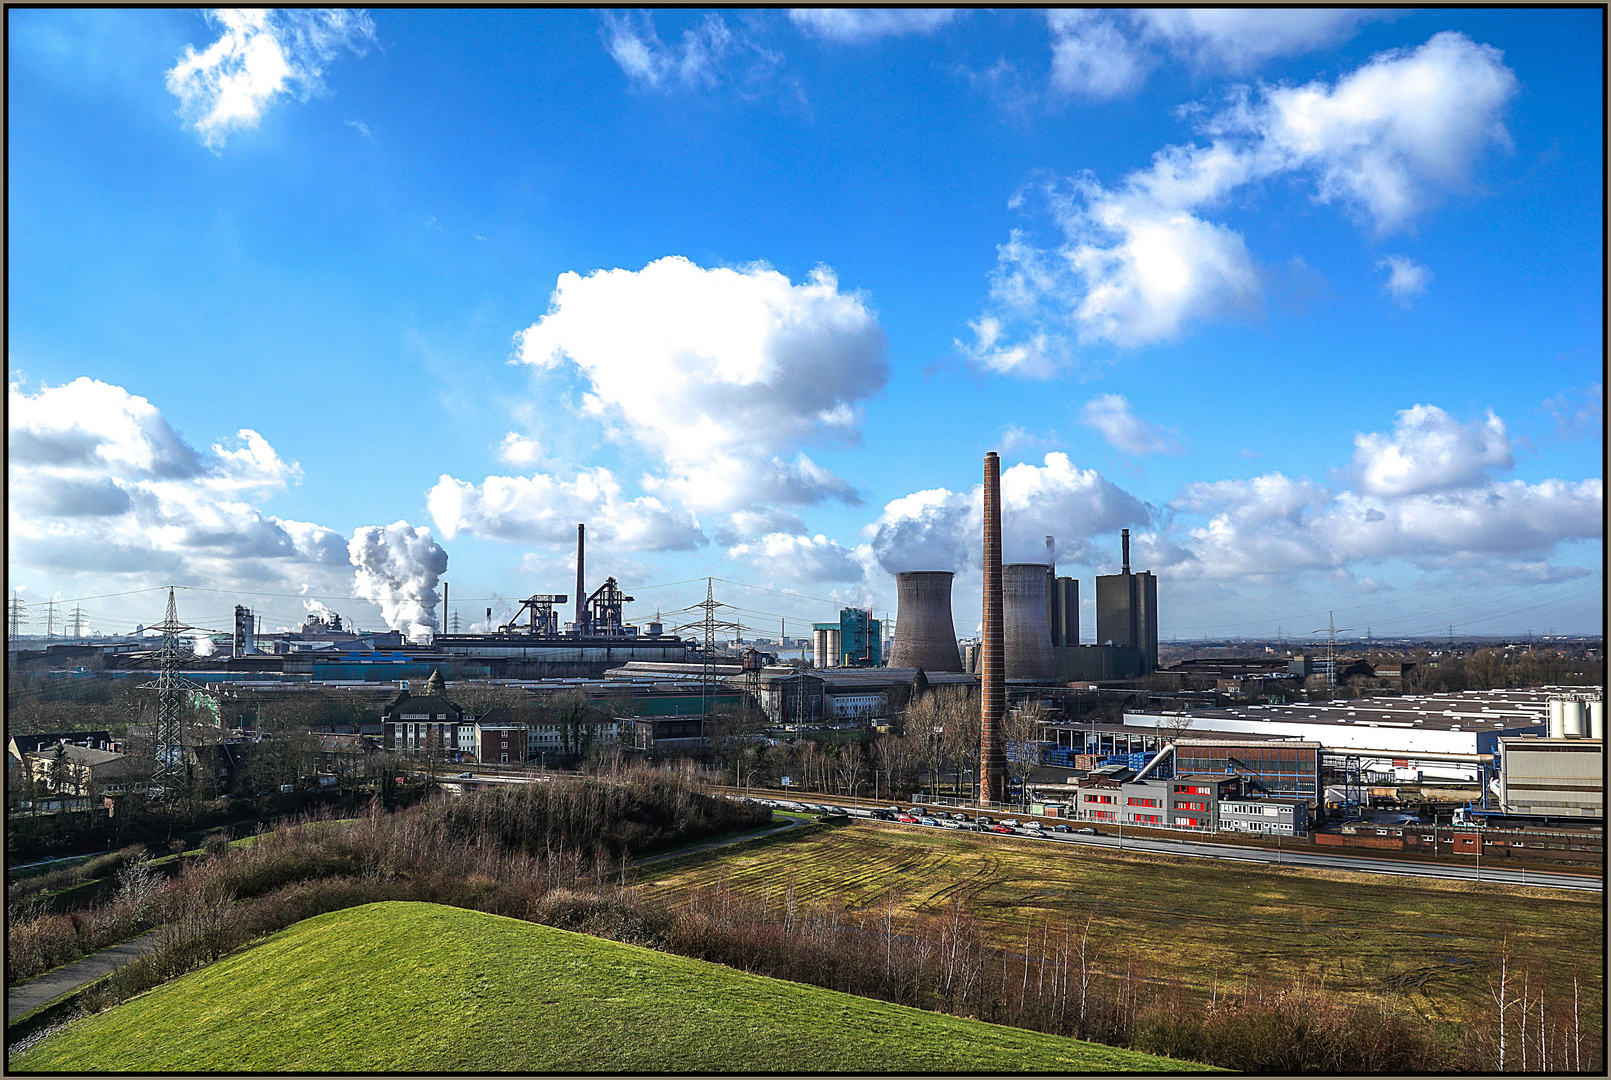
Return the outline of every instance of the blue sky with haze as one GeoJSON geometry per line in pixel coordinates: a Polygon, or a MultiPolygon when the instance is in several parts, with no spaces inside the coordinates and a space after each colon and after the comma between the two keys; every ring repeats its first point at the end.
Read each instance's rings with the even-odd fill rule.
{"type": "Polygon", "coordinates": [[[465,623],[532,591],[572,591],[575,523],[589,523],[589,585],[611,572],[638,598],[637,619],[701,599],[706,574],[759,632],[831,617],[842,602],[894,609],[894,571],[955,569],[958,632],[978,624],[978,490],[983,453],[1003,453],[1008,559],[1044,559],[1044,536],[1057,536],[1060,571],[1083,579],[1117,568],[1119,528],[1133,530],[1136,566],[1159,573],[1162,636],[1305,634],[1326,620],[1383,634],[1601,632],[1603,530],[1602,13],[1595,11],[1158,12],[494,11],[9,11],[9,580],[29,604],[80,597],[97,630],[159,619],[157,595],[104,596],[179,583],[189,621],[220,627],[237,601],[286,626],[320,603],[367,625],[428,626],[443,578],[465,623]]]}

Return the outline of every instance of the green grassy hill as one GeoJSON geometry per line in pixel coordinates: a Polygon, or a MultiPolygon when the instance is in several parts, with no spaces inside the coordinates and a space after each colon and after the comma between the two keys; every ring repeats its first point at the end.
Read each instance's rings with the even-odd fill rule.
{"type": "Polygon", "coordinates": [[[10,1063],[12,1071],[595,1072],[665,1071],[1048,1072],[1174,1071],[1202,1066],[868,1000],[498,916],[424,903],[388,902],[339,911],[299,923],[254,947],[63,1030],[10,1063]]]}

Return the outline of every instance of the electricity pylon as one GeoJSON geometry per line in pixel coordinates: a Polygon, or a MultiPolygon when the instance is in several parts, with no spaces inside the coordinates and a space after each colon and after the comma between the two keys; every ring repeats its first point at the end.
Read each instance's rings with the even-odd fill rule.
{"type": "Polygon", "coordinates": [[[178,620],[174,590],[170,588],[164,621],[148,628],[163,634],[159,655],[158,678],[140,685],[139,689],[156,690],[158,713],[154,736],[155,766],[152,783],[161,790],[163,798],[171,800],[179,792],[189,790],[184,721],[185,694],[203,687],[179,674],[182,655],[181,636],[184,632],[199,629],[182,623],[178,620]]]}

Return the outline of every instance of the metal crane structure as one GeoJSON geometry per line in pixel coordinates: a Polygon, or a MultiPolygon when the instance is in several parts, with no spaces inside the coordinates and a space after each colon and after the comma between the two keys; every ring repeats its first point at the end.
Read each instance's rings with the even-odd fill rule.
{"type": "Polygon", "coordinates": [[[588,633],[595,635],[618,635],[623,633],[624,620],[623,613],[624,605],[634,601],[634,597],[625,595],[613,577],[608,577],[603,584],[588,597],[586,603],[588,633]]]}
{"type": "Polygon", "coordinates": [[[171,799],[179,792],[188,790],[188,775],[183,708],[186,694],[206,688],[178,674],[182,661],[181,636],[184,632],[202,629],[181,623],[178,618],[174,590],[170,587],[164,621],[146,628],[162,632],[158,673],[156,680],[139,685],[138,689],[156,690],[158,713],[154,736],[155,767],[152,779],[153,788],[159,789],[163,798],[171,799]]]}
{"type": "Polygon", "coordinates": [[[535,594],[522,601],[509,622],[498,628],[500,632],[506,634],[524,633],[534,635],[556,636],[559,631],[558,616],[554,609],[554,604],[564,604],[569,600],[566,594],[535,594]],[[526,627],[519,626],[519,621],[522,613],[529,613],[526,627]]]}

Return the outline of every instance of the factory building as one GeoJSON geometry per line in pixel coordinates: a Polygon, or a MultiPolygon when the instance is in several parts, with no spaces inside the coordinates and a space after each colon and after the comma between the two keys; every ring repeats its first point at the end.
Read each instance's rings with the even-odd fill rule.
{"type": "Polygon", "coordinates": [[[1100,575],[1096,577],[1097,627],[1097,643],[1132,647],[1140,651],[1141,674],[1156,671],[1158,656],[1157,578],[1149,572],[1131,573],[1129,553],[1129,529],[1122,530],[1122,571],[1116,575],[1100,575]]]}
{"type": "Polygon", "coordinates": [[[1193,737],[1211,737],[1220,733],[1256,734],[1268,738],[1304,739],[1320,743],[1328,752],[1358,757],[1362,771],[1385,773],[1414,766],[1431,777],[1468,782],[1480,781],[1481,765],[1475,756],[1495,753],[1499,738],[1546,734],[1548,688],[1530,688],[1397,697],[1346,699],[1304,704],[1262,705],[1192,710],[1166,718],[1154,713],[1125,712],[1124,727],[1155,729],[1163,724],[1190,731],[1193,737]]]}
{"type": "Polygon", "coordinates": [[[1499,794],[1501,809],[1506,814],[1534,817],[1604,819],[1604,741],[1597,738],[1499,738],[1500,769],[1499,794]]]}
{"type": "Polygon", "coordinates": [[[1214,831],[1220,827],[1220,806],[1224,800],[1243,795],[1241,777],[1212,774],[1181,774],[1166,780],[1144,779],[1125,781],[1114,776],[1093,775],[1077,782],[1076,814],[1080,819],[1099,823],[1135,825],[1146,827],[1214,831]]]}
{"type": "Polygon", "coordinates": [[[872,618],[872,612],[851,607],[841,610],[839,655],[843,667],[877,667],[883,664],[880,621],[872,618]]]}
{"type": "Polygon", "coordinates": [[[1321,743],[1308,740],[1273,740],[1269,739],[1221,740],[1198,738],[1183,738],[1175,741],[1173,756],[1174,769],[1179,772],[1210,774],[1233,774],[1245,777],[1248,792],[1301,799],[1313,804],[1320,796],[1321,743]]]}

